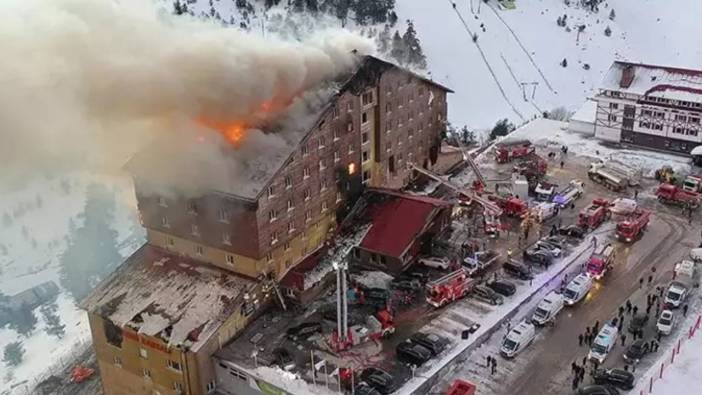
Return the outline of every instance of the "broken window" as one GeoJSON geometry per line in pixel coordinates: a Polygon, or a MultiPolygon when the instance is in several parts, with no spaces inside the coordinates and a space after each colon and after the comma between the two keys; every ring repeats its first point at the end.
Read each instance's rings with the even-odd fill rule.
{"type": "Polygon", "coordinates": [[[104,332],[107,343],[113,346],[120,348],[122,347],[123,336],[122,329],[117,326],[109,320],[103,320],[103,326],[104,332]]]}
{"type": "Polygon", "coordinates": [[[171,360],[167,360],[167,367],[171,369],[179,372],[182,370],[181,365],[179,362],[171,360]]]}
{"type": "Polygon", "coordinates": [[[368,142],[369,140],[368,132],[364,132],[363,134],[362,132],[362,144],[364,144],[368,142]]]}
{"type": "Polygon", "coordinates": [[[368,121],[368,117],[367,112],[363,112],[362,115],[362,124],[366,124],[368,121]]]}
{"type": "Polygon", "coordinates": [[[363,151],[362,156],[362,162],[366,163],[369,159],[369,152],[367,151],[363,151]]]}

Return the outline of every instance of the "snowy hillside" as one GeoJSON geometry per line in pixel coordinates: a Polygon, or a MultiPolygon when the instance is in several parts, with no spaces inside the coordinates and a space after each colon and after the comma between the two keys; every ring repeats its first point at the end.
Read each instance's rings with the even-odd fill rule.
{"type": "MultiPolygon", "coordinates": [[[[432,77],[456,90],[450,101],[449,118],[454,125],[475,128],[490,128],[497,120],[505,117],[517,124],[538,114],[562,106],[574,112],[593,91],[614,59],[620,59],[686,67],[702,67],[702,47],[694,45],[694,38],[702,34],[702,28],[695,20],[695,15],[702,15],[702,2],[690,0],[656,1],[608,0],[603,2],[597,14],[579,7],[574,0],[567,6],[563,0],[517,0],[515,10],[502,9],[495,0],[484,3],[479,0],[396,0],[397,25],[390,30],[404,32],[408,18],[414,22],[432,77]],[[558,26],[556,20],[566,14],[566,27],[558,26]],[[613,21],[609,18],[612,8],[616,11],[613,21]],[[579,36],[577,26],[586,26],[579,36]],[[609,37],[604,32],[607,27],[612,31],[609,37]],[[560,66],[564,58],[568,67],[560,66]],[[473,34],[477,35],[477,41],[473,43],[473,34]]],[[[304,26],[340,26],[341,22],[333,17],[324,17],[322,23],[299,23],[300,15],[289,11],[286,0],[266,12],[263,0],[248,0],[252,7],[247,11],[237,7],[234,1],[188,0],[189,8],[195,15],[210,16],[236,28],[242,25],[255,34],[265,31],[297,30],[304,26]]],[[[357,26],[351,16],[344,27],[369,33],[370,28],[357,26]]],[[[374,28],[375,35],[382,30],[382,24],[374,28]]]]}
{"type": "Polygon", "coordinates": [[[88,227],[88,223],[96,223],[95,212],[102,227],[114,237],[111,243],[120,256],[130,255],[144,241],[144,234],[139,224],[129,179],[101,178],[84,174],[75,174],[53,179],[41,179],[31,182],[20,190],[4,191],[0,206],[0,295],[10,297],[49,280],[59,286],[60,292],[56,298],[32,309],[24,309],[11,317],[9,322],[0,322],[0,351],[12,343],[19,342],[24,350],[22,361],[12,367],[10,363],[0,361],[1,371],[0,388],[7,388],[24,380],[32,382],[50,367],[45,356],[52,355],[51,363],[65,362],[72,352],[80,352],[79,345],[86,344],[90,337],[86,313],[77,307],[77,301],[89,282],[96,282],[110,267],[109,263],[99,260],[103,250],[109,250],[111,246],[95,246],[93,259],[82,267],[77,265],[78,261],[67,254],[70,245],[74,249],[86,238],[81,232],[84,228],[91,233],[99,233],[94,227],[88,227]],[[100,190],[107,202],[99,201],[89,191],[100,190]],[[89,207],[95,207],[92,214],[89,207]]]}

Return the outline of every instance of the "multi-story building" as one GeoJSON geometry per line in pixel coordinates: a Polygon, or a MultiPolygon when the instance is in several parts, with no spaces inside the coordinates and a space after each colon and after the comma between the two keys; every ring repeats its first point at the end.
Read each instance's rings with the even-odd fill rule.
{"type": "Polygon", "coordinates": [[[265,156],[245,165],[237,179],[245,182],[232,185],[217,185],[195,196],[160,195],[146,186],[137,165],[128,167],[134,172],[135,188],[142,222],[147,231],[147,244],[130,257],[115,274],[100,284],[83,305],[89,313],[94,345],[106,394],[202,394],[213,390],[213,368],[209,356],[238,333],[268,300],[269,280],[278,281],[292,268],[319,249],[365,186],[402,187],[412,175],[407,163],[431,169],[436,160],[447,114],[446,95],[450,90],[432,81],[373,57],[360,57],[357,67],[338,83],[333,95],[310,111],[312,115],[291,125],[276,124],[270,133],[290,128],[295,130],[286,134],[287,143],[273,145],[265,151],[265,156]]]}
{"type": "Polygon", "coordinates": [[[596,96],[597,104],[595,127],[595,136],[605,140],[676,152],[687,153],[702,142],[702,70],[697,70],[629,63],[617,61],[610,68],[596,96]]]}

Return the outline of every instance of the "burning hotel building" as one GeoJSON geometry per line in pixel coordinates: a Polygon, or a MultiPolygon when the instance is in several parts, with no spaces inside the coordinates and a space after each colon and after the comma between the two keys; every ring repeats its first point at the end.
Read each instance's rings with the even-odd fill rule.
{"type": "Polygon", "coordinates": [[[148,241],[96,288],[83,304],[88,313],[105,395],[204,394],[214,392],[217,385],[212,355],[234,338],[273,300],[299,301],[304,290],[293,286],[279,287],[280,281],[320,251],[365,187],[402,188],[412,177],[407,163],[431,169],[436,161],[447,114],[446,95],[450,90],[434,82],[372,56],[362,56],[356,67],[340,80],[334,93],[310,111],[312,115],[292,126],[283,121],[261,128],[265,134],[287,129],[288,143],[274,148],[244,172],[245,183],[215,185],[202,195],[185,197],[155,194],[144,189],[138,169],[134,174],[138,206],[148,241]]]}

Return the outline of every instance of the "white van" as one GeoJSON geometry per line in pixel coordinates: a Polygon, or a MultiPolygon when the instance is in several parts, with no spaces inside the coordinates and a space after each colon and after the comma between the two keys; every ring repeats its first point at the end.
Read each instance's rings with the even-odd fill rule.
{"type": "Polygon", "coordinates": [[[686,276],[692,279],[696,278],[696,267],[695,262],[688,260],[683,260],[675,265],[674,270],[677,276],[686,276]]]}
{"type": "Polygon", "coordinates": [[[607,322],[602,328],[597,336],[594,340],[588,355],[588,359],[598,361],[599,364],[602,364],[610,351],[615,346],[618,334],[618,327],[607,322]]]}
{"type": "Polygon", "coordinates": [[[525,321],[522,321],[512,329],[504,338],[499,352],[506,358],[511,358],[524,349],[532,342],[535,336],[535,326],[525,321]]]}
{"type": "Polygon", "coordinates": [[[592,287],[592,283],[593,279],[585,273],[581,273],[572,280],[567,286],[563,294],[564,296],[564,300],[566,305],[574,305],[585,297],[589,292],[592,287]]]}
{"type": "Polygon", "coordinates": [[[562,309],[564,305],[564,296],[552,290],[538,305],[532,316],[531,321],[538,325],[544,325],[554,320],[556,316],[562,309]]]}
{"type": "Polygon", "coordinates": [[[537,205],[532,209],[532,213],[537,222],[543,223],[545,221],[558,215],[560,209],[557,203],[552,203],[542,202],[537,205]]]}

